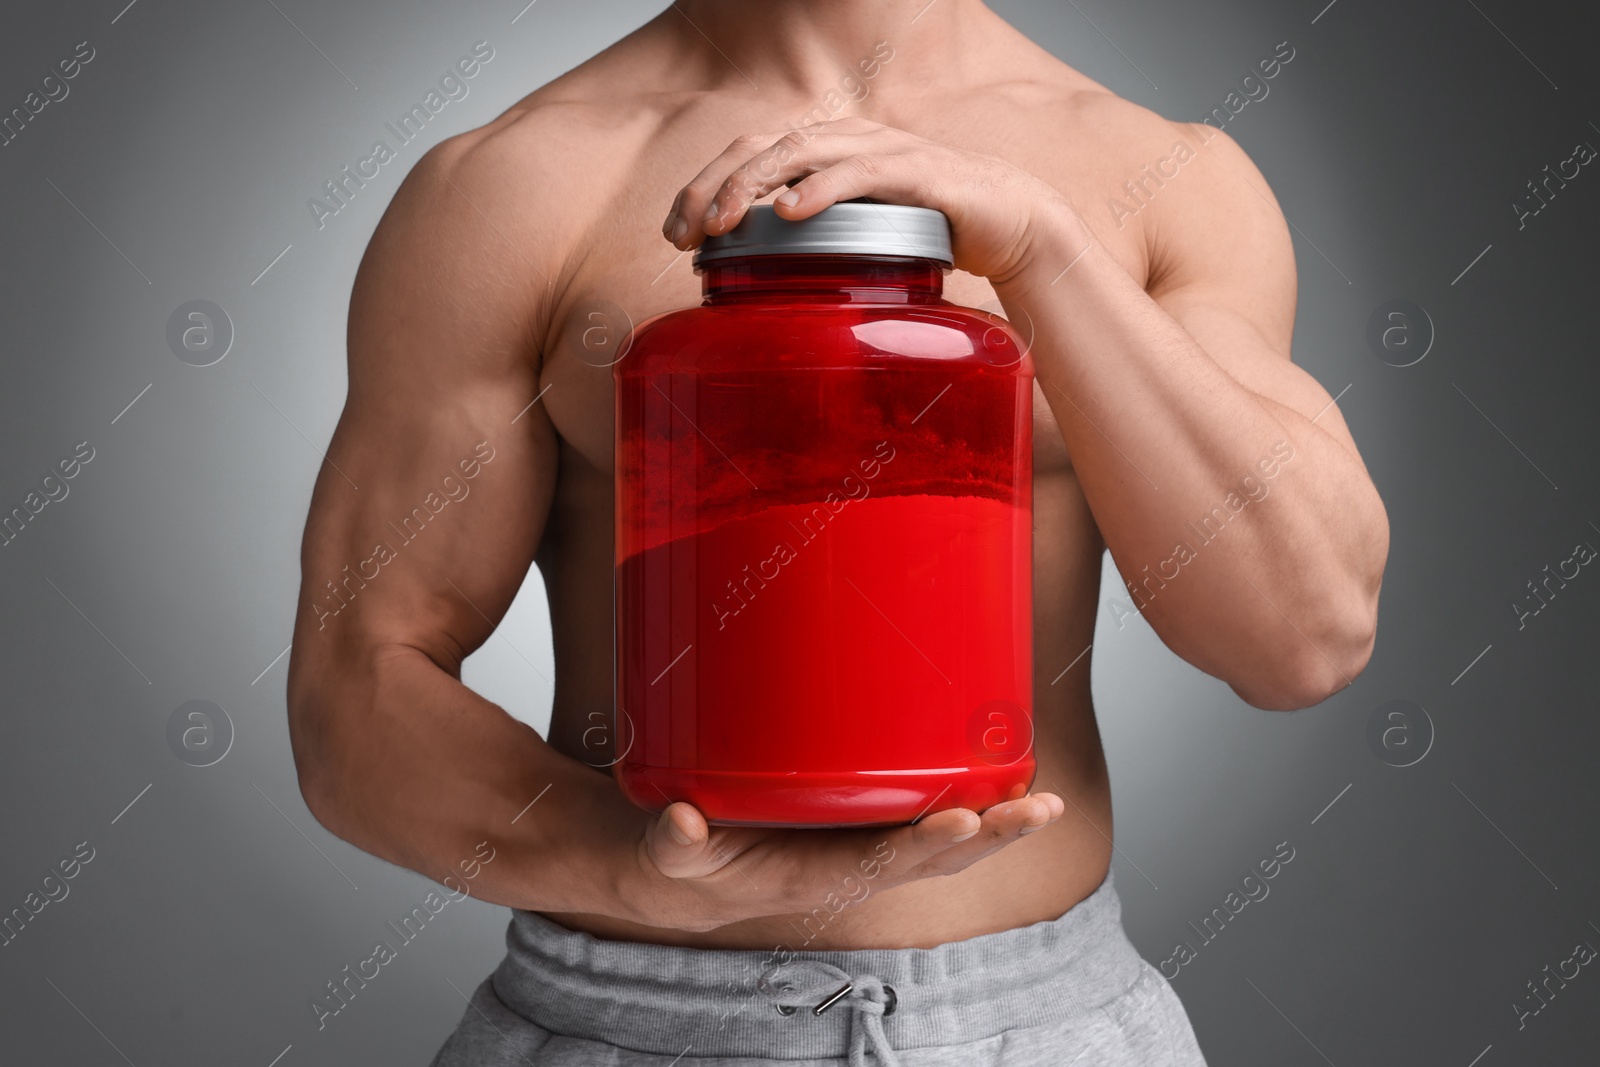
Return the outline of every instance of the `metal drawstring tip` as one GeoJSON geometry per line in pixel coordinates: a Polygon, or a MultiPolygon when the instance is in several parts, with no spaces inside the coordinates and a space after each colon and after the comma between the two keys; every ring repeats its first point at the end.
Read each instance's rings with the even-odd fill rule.
{"type": "Polygon", "coordinates": [[[845,985],[813,1008],[813,1012],[817,1017],[822,1015],[839,1001],[853,991],[854,987],[853,982],[847,982],[845,985]]]}

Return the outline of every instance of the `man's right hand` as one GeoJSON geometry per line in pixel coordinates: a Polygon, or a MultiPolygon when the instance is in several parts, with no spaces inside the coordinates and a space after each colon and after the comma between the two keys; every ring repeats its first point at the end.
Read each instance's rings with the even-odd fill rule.
{"type": "Polygon", "coordinates": [[[638,877],[625,877],[617,883],[626,918],[648,926],[703,932],[744,919],[787,914],[805,914],[831,900],[851,900],[850,878],[858,885],[869,883],[875,892],[917,880],[954,874],[1061,817],[1065,807],[1061,799],[1045,792],[998,804],[980,814],[964,808],[936,812],[911,825],[865,829],[801,830],[710,826],[696,808],[684,802],[673,803],[646,824],[636,850],[638,877]]]}

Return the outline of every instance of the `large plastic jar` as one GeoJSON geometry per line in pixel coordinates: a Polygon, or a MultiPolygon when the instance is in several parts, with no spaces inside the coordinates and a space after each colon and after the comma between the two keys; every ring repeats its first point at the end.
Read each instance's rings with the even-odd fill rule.
{"type": "Polygon", "coordinates": [[[981,808],[1024,794],[1032,781],[1032,361],[1002,318],[942,300],[943,275],[952,265],[948,221],[929,209],[849,201],[798,223],[756,206],[730,234],[708,239],[694,261],[703,281],[703,304],[642,322],[616,368],[617,782],[631,801],[652,811],[686,800],[716,823],[803,826],[894,824],[951,807],[981,808]]]}

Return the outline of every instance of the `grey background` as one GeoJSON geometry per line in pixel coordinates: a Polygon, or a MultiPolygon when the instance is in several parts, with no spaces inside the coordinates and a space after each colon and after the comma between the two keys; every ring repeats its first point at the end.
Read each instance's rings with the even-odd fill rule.
{"type": "MultiPolygon", "coordinates": [[[[506,911],[473,901],[452,905],[320,1033],[308,1002],[432,887],[329,836],[297,797],[282,692],[305,504],[344,394],[343,317],[357,258],[397,183],[429,143],[478,124],[654,14],[656,3],[499,2],[98,2],[7,6],[0,18],[0,111],[8,111],[85,38],[98,54],[0,156],[5,241],[0,510],[9,511],[81,440],[96,456],[0,556],[4,628],[0,729],[0,912],[9,912],[84,840],[96,856],[0,955],[0,1060],[10,1063],[426,1063],[499,953],[506,911]],[[319,231],[305,203],[479,39],[497,55],[415,142],[319,231]],[[201,298],[225,308],[237,334],[225,359],[202,369],[179,360],[165,340],[173,309],[201,298]],[[231,748],[204,768],[178,758],[167,739],[173,710],[193,699],[215,702],[232,722],[231,748]]],[[[1142,620],[1120,631],[1102,616],[1093,677],[1115,783],[1119,878],[1131,936],[1158,963],[1183,939],[1200,950],[1175,980],[1213,1064],[1592,1064],[1600,971],[1591,965],[1520,1031],[1512,1002],[1583,940],[1600,947],[1595,701],[1600,579],[1589,567],[1520,631],[1511,604],[1583,539],[1597,546],[1594,251],[1600,172],[1591,165],[1519,233],[1511,204],[1542,169],[1599,140],[1594,17],[1551,2],[1082,0],[1067,5],[1007,0],[996,9],[1061,58],[1122,94],[1174,118],[1199,119],[1283,39],[1298,55],[1229,127],[1266,173],[1296,231],[1302,294],[1295,355],[1340,401],[1387,504],[1394,531],[1376,656],[1357,684],[1315,709],[1288,715],[1256,712],[1164,650],[1142,620]],[[1369,316],[1392,298],[1420,303],[1438,334],[1424,361],[1396,369],[1365,342],[1369,316]],[[1436,736],[1412,767],[1368,743],[1368,718],[1390,699],[1425,706],[1436,736]],[[1283,840],[1295,860],[1209,945],[1190,929],[1283,840]]],[[[535,571],[496,638],[468,662],[467,681],[534,723],[548,716],[549,624],[535,571]]]]}

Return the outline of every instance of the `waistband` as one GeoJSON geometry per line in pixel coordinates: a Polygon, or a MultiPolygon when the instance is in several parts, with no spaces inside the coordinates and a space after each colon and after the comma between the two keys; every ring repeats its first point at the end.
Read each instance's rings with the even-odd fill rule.
{"type": "Polygon", "coordinates": [[[875,989],[874,980],[893,989],[893,1008],[881,1023],[893,1048],[942,1047],[982,1040],[1013,1029],[1059,1024],[1106,1008],[1139,982],[1145,965],[1123,931],[1118,897],[1109,874],[1097,890],[1057,919],[924,949],[869,949],[832,951],[714,950],[604,940],[565,928],[535,913],[515,911],[507,934],[508,954],[491,979],[497,996],[511,1010],[549,1032],[662,1056],[759,1056],[803,1059],[845,1055],[852,1038],[851,1011],[781,1011],[772,990],[787,987],[782,971],[826,964],[875,989]]]}

